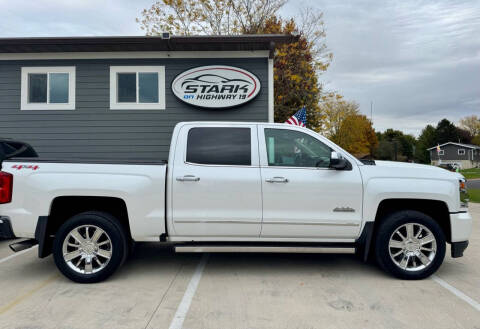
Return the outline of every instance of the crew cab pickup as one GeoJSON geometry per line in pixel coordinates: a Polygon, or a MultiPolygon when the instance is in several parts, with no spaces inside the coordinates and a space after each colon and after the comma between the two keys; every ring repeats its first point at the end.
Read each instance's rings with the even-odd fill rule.
{"type": "Polygon", "coordinates": [[[433,166],[383,161],[363,163],[341,148],[312,130],[292,125],[259,123],[185,122],[177,124],[173,132],[168,162],[61,161],[38,158],[13,158],[4,160],[0,174],[0,225],[16,237],[29,238],[22,245],[38,243],[39,257],[45,257],[52,253],[57,266],[64,275],[77,282],[97,282],[105,279],[121,266],[126,259],[134,242],[153,241],[181,250],[208,251],[217,248],[267,250],[273,246],[284,250],[312,248],[320,252],[355,252],[364,259],[373,258],[387,272],[404,279],[422,279],[434,273],[445,259],[446,243],[451,244],[452,257],[461,257],[467,245],[473,221],[468,212],[464,177],[433,166]]]}

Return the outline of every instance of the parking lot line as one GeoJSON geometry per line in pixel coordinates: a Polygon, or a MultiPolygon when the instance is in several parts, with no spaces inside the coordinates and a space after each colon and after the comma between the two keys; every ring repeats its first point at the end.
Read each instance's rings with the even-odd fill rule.
{"type": "Polygon", "coordinates": [[[463,300],[469,304],[478,311],[480,311],[480,303],[471,298],[456,288],[449,284],[447,282],[435,275],[433,275],[432,278],[433,280],[459,298],[463,300]]]}
{"type": "Polygon", "coordinates": [[[204,269],[208,260],[209,254],[204,254],[201,259],[190,281],[183,297],[178,307],[174,317],[170,325],[169,329],[181,329],[186,316],[190,307],[191,303],[196,291],[202,275],[204,269]]]}
{"type": "Polygon", "coordinates": [[[7,261],[25,253],[38,247],[38,245],[36,245],[34,246],[29,248],[21,251],[17,252],[16,253],[2,259],[0,259],[0,264],[1,264],[7,261]]]}

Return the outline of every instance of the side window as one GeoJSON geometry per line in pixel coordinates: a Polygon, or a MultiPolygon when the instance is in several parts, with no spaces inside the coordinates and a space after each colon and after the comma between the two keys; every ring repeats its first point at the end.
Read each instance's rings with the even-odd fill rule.
{"type": "Polygon", "coordinates": [[[267,151],[268,163],[269,166],[302,167],[321,167],[325,168],[329,167],[332,149],[323,143],[309,135],[301,132],[285,129],[271,129],[267,128],[265,131],[265,139],[267,151]]]}
{"type": "Polygon", "coordinates": [[[212,127],[206,127],[204,128],[193,128],[189,130],[187,144],[187,152],[186,161],[190,163],[216,165],[251,165],[251,128],[212,127]]]}

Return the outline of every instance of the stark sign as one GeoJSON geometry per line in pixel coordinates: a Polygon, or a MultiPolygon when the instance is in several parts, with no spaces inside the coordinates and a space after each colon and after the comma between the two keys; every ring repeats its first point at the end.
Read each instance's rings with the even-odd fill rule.
{"type": "Polygon", "coordinates": [[[260,91],[260,82],[255,75],[245,70],[235,67],[214,65],[199,67],[186,71],[177,76],[172,84],[172,89],[175,96],[187,103],[198,107],[219,109],[237,106],[251,101],[260,91]]]}

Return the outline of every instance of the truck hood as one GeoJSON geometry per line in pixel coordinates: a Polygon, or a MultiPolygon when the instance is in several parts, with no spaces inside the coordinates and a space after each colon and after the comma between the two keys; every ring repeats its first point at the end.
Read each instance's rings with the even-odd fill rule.
{"type": "Polygon", "coordinates": [[[378,175],[383,177],[387,176],[394,177],[402,177],[438,179],[464,179],[464,176],[458,173],[448,171],[448,170],[430,165],[426,165],[413,163],[386,161],[379,161],[375,160],[376,165],[372,166],[366,165],[361,167],[362,172],[367,171],[374,176],[378,175]]]}

